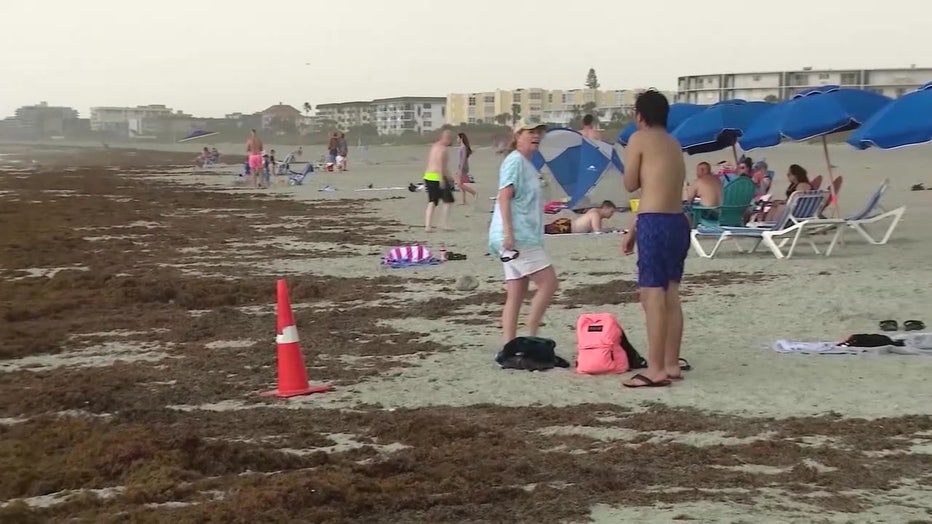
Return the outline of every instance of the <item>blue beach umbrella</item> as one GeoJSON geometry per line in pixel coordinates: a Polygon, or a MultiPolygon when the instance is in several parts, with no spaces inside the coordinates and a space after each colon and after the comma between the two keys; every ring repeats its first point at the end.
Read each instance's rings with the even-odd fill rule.
{"type": "Polygon", "coordinates": [[[870,91],[840,87],[836,85],[826,85],[796,94],[790,99],[776,105],[757,119],[739,140],[739,145],[745,150],[779,145],[783,138],[800,141],[821,137],[826,164],[832,192],[831,201],[835,214],[838,215],[837,198],[834,192],[834,179],[825,136],[833,133],[852,130],[857,128],[890,102],[890,98],[870,91]]]}
{"type": "Polygon", "coordinates": [[[797,94],[790,99],[775,105],[756,120],[739,139],[739,145],[745,150],[752,150],[758,148],[776,146],[785,138],[797,141],[803,141],[837,132],[854,130],[892,100],[887,97],[870,91],[840,87],[836,85],[826,85],[797,94]]]}
{"type": "MultiPolygon", "coordinates": [[[[690,117],[705,110],[709,106],[687,103],[675,103],[670,106],[670,110],[668,116],[667,129],[670,133],[684,121],[690,117]]],[[[637,129],[635,123],[631,123],[624,128],[618,136],[617,142],[623,146],[626,146],[630,137],[637,129]]]]}
{"type": "Polygon", "coordinates": [[[775,104],[757,101],[751,102],[736,99],[719,102],[687,118],[671,133],[680,143],[683,150],[690,155],[718,151],[731,146],[737,164],[737,153],[735,145],[744,132],[748,128],[764,113],[771,109],[775,104]]]}
{"type": "Polygon", "coordinates": [[[847,143],[861,150],[876,146],[881,149],[890,149],[932,142],[932,81],[894,101],[877,112],[852,134],[847,143]]]}
{"type": "Polygon", "coordinates": [[[586,138],[577,131],[566,128],[549,129],[541,140],[538,151],[533,155],[532,162],[539,171],[546,167],[569,198],[567,205],[570,209],[583,198],[598,182],[605,173],[623,173],[623,165],[616,151],[610,143],[586,138]]]}

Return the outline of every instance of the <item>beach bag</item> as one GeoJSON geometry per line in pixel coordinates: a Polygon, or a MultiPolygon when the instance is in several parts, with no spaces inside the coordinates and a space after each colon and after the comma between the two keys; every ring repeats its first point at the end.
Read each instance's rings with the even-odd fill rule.
{"type": "Polygon", "coordinates": [[[544,226],[545,234],[551,235],[560,234],[567,234],[572,232],[572,221],[568,218],[559,218],[544,226]]]}
{"type": "Polygon", "coordinates": [[[621,341],[624,333],[616,317],[609,313],[588,313],[580,316],[577,322],[577,353],[576,372],[583,374],[608,374],[623,373],[629,369],[629,361],[626,351],[622,348],[621,341]]]}
{"type": "Polygon", "coordinates": [[[555,354],[556,343],[551,339],[539,337],[518,337],[506,343],[500,352],[496,355],[495,360],[503,369],[514,369],[532,371],[543,371],[556,367],[569,368],[569,362],[555,354]]]}

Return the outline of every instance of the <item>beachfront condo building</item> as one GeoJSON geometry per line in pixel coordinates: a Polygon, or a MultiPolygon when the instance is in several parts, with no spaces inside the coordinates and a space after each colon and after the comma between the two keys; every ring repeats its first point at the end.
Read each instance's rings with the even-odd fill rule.
{"type": "Polygon", "coordinates": [[[413,97],[407,96],[372,100],[371,104],[374,110],[375,122],[379,135],[399,135],[409,131],[420,134],[434,131],[440,128],[445,124],[446,112],[446,97],[413,97]]]}
{"type": "MultiPolygon", "coordinates": [[[[538,88],[519,88],[512,90],[499,89],[494,91],[469,93],[452,93],[447,96],[447,114],[446,123],[451,125],[468,124],[496,123],[502,125],[509,124],[516,118],[524,118],[533,123],[546,123],[563,125],[588,111],[592,111],[603,121],[623,118],[631,114],[637,95],[646,89],[605,90],[589,89],[549,90],[538,88]]],[[[672,99],[675,93],[665,93],[672,99]]]]}
{"type": "Polygon", "coordinates": [[[329,121],[339,129],[345,130],[354,127],[374,124],[374,113],[371,101],[352,101],[348,102],[319,104],[316,107],[316,119],[320,122],[325,124],[329,121]]]}
{"type": "Polygon", "coordinates": [[[791,97],[796,93],[824,85],[836,85],[869,90],[895,98],[907,93],[932,80],[932,68],[911,67],[898,69],[847,69],[843,70],[803,68],[795,71],[783,71],[709,74],[678,77],[676,101],[699,104],[710,104],[729,99],[780,101],[791,97]]]}
{"type": "Polygon", "coordinates": [[[191,117],[163,105],[154,104],[134,107],[91,107],[90,112],[90,126],[93,131],[124,131],[130,121],[148,121],[176,117],[191,117]]]}

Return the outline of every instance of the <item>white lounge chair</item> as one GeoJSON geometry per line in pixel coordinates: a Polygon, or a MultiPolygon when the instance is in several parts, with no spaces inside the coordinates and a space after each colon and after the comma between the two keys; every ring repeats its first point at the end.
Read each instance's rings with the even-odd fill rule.
{"type": "MultiPolygon", "coordinates": [[[[761,243],[768,247],[775,257],[779,259],[791,257],[808,224],[815,218],[829,196],[829,191],[808,191],[792,193],[777,221],[765,227],[711,227],[701,226],[691,231],[691,242],[694,249],[699,256],[706,258],[713,258],[725,239],[732,239],[739,251],[744,251],[739,243],[738,238],[749,238],[757,240],[749,252],[754,252],[761,243]],[[701,244],[700,238],[714,238],[716,242],[710,251],[706,251],[701,244]],[[781,249],[789,240],[790,246],[785,254],[781,249]]],[[[823,226],[844,224],[842,219],[825,219],[820,221],[823,226]]],[[[831,249],[844,227],[838,227],[834,237],[825,255],[830,255],[831,249]]],[[[817,254],[821,254],[810,235],[806,235],[806,240],[817,254]]]]}
{"type": "Polygon", "coordinates": [[[884,210],[880,203],[882,197],[889,186],[889,179],[886,179],[859,212],[844,219],[846,225],[857,231],[867,242],[876,245],[882,245],[887,243],[906,210],[905,205],[889,211],[884,210]],[[889,218],[893,218],[883,235],[879,240],[869,233],[865,227],[889,218]]]}

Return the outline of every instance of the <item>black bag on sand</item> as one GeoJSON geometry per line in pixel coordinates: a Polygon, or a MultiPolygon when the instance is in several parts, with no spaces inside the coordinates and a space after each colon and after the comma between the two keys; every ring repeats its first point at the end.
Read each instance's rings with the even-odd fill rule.
{"type": "Polygon", "coordinates": [[[517,337],[506,344],[500,352],[496,355],[495,360],[503,369],[518,369],[532,371],[540,371],[559,367],[566,368],[570,367],[569,362],[555,354],[555,340],[537,337],[517,337]]]}
{"type": "Polygon", "coordinates": [[[623,350],[625,351],[629,365],[629,369],[640,369],[647,368],[647,362],[636,350],[628,339],[625,332],[623,330],[622,333],[620,344],[623,350]]]}

